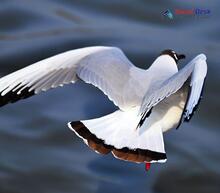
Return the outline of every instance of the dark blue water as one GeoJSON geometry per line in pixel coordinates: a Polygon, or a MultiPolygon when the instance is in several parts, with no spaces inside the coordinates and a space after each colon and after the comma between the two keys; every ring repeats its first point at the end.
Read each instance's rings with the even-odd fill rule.
{"type": "Polygon", "coordinates": [[[0,74],[4,75],[15,70],[45,58],[67,50],[94,45],[118,46],[123,49],[126,54],[138,67],[147,68],[161,51],[166,48],[171,48],[186,55],[187,59],[181,63],[181,67],[198,53],[205,53],[208,58],[209,71],[203,100],[198,111],[190,123],[184,123],[178,131],[174,130],[165,135],[165,142],[168,158],[167,164],[154,164],[149,173],[145,172],[144,165],[129,163],[114,159],[111,155],[103,156],[96,154],[89,149],[67,128],[66,123],[72,120],[87,119],[104,115],[113,112],[116,108],[101,91],[89,85],[79,83],[54,90],[5,107],[0,109],[0,193],[50,193],[88,192],[107,193],[130,192],[183,193],[187,192],[206,193],[220,193],[220,127],[219,111],[220,107],[220,78],[219,74],[220,68],[219,60],[220,46],[220,4],[218,0],[188,1],[142,1],[125,1],[77,0],[73,1],[69,0],[0,0],[0,74]],[[205,16],[175,15],[173,20],[165,19],[161,13],[167,9],[192,9],[194,8],[209,9],[212,13],[205,16]]]}

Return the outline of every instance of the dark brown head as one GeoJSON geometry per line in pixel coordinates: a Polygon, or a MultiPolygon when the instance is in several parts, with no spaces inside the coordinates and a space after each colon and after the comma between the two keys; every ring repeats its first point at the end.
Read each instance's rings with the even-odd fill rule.
{"type": "Polygon", "coordinates": [[[175,61],[177,64],[180,59],[184,59],[185,57],[186,56],[182,54],[178,54],[174,51],[170,49],[169,49],[162,51],[160,55],[168,55],[172,57],[175,61]]]}

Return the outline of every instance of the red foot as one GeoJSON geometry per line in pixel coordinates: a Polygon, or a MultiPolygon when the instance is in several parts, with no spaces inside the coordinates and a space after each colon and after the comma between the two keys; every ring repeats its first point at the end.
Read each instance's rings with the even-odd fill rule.
{"type": "Polygon", "coordinates": [[[150,170],[151,163],[145,163],[145,170],[148,171],[150,170]]]}

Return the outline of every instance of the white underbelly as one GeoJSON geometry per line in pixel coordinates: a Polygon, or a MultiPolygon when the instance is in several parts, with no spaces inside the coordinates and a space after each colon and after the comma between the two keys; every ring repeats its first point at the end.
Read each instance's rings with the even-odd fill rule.
{"type": "Polygon", "coordinates": [[[181,90],[180,90],[176,93],[170,96],[162,101],[154,107],[153,108],[149,116],[145,120],[143,125],[142,130],[145,130],[150,129],[156,125],[159,125],[163,132],[165,132],[173,128],[176,128],[179,124],[183,112],[187,97],[187,92],[183,92],[182,88],[181,90]]]}
{"type": "Polygon", "coordinates": [[[187,98],[187,92],[183,92],[183,90],[179,90],[178,92],[170,96],[166,99],[165,99],[161,102],[155,107],[155,112],[156,110],[159,117],[160,117],[161,125],[163,132],[165,132],[173,128],[176,128],[178,125],[182,116],[182,115],[187,98]]]}

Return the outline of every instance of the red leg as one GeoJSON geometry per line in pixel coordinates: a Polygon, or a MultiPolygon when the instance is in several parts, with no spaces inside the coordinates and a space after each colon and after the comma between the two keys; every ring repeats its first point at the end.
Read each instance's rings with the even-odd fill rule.
{"type": "Polygon", "coordinates": [[[146,164],[145,162],[145,167],[146,171],[149,171],[150,169],[151,163],[147,162],[146,164]]]}

